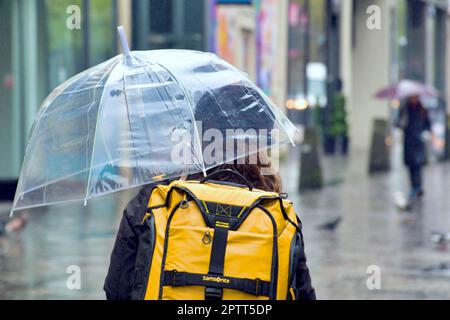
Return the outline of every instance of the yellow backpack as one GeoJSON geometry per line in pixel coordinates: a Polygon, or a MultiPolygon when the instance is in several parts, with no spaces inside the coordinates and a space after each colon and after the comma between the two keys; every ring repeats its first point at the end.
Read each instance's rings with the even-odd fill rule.
{"type": "Polygon", "coordinates": [[[167,185],[157,185],[151,192],[147,212],[141,224],[132,293],[134,299],[206,300],[219,299],[229,300],[266,299],[296,299],[295,271],[299,256],[301,242],[298,221],[291,202],[281,194],[254,189],[239,173],[229,170],[220,170],[199,181],[174,181],[167,185]],[[238,175],[246,182],[247,186],[227,182],[210,180],[224,171],[238,175]]]}

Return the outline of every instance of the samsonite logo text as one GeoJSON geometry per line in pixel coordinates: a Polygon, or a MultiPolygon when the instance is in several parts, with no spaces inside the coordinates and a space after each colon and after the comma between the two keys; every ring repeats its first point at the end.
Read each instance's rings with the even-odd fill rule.
{"type": "Polygon", "coordinates": [[[226,284],[230,283],[230,280],[225,278],[217,277],[207,276],[203,276],[203,281],[207,281],[221,283],[228,283],[226,284]]]}

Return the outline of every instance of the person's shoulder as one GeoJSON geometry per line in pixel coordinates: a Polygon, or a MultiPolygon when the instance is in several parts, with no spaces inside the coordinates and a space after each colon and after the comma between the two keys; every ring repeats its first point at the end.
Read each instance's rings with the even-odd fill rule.
{"type": "Polygon", "coordinates": [[[166,184],[165,180],[164,182],[152,183],[145,185],[141,187],[136,195],[127,205],[124,211],[124,214],[128,220],[132,222],[141,221],[146,211],[148,204],[149,199],[152,191],[157,185],[162,184],[166,184]]]}

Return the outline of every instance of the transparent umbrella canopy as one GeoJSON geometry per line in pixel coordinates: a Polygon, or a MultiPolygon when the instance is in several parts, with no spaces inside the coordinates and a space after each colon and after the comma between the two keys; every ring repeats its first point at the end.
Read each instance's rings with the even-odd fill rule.
{"type": "Polygon", "coordinates": [[[278,144],[292,142],[296,130],[294,126],[260,89],[249,80],[246,75],[211,53],[182,50],[129,51],[125,42],[124,53],[85,71],[68,80],[55,89],[44,101],[35,119],[27,147],[11,214],[16,210],[76,200],[86,201],[97,196],[158,181],[180,177],[186,172],[191,173],[205,172],[210,168],[278,144]],[[220,134],[225,134],[221,146],[240,141],[257,142],[257,148],[232,148],[234,152],[222,152],[222,146],[211,152],[209,143],[220,134]],[[267,143],[260,144],[263,135],[267,143]],[[278,132],[278,137],[274,138],[273,132],[278,132]]]}

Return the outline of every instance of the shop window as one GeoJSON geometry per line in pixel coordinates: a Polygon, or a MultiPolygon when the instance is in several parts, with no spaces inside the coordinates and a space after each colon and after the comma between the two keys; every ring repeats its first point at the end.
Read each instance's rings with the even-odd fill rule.
{"type": "Polygon", "coordinates": [[[205,50],[205,0],[155,0],[145,1],[135,0],[133,3],[133,46],[139,50],[154,49],[182,49],[205,50]]]}

